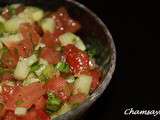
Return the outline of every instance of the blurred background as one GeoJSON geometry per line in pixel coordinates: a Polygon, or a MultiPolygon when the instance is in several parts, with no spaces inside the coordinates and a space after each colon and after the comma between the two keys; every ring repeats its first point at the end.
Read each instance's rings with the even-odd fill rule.
{"type": "Polygon", "coordinates": [[[160,89],[159,84],[159,60],[159,39],[160,41],[159,32],[159,8],[156,3],[152,2],[129,1],[128,2],[120,1],[118,2],[114,0],[111,1],[107,0],[77,0],[84,4],[96,13],[103,21],[109,29],[114,39],[116,45],[117,51],[117,63],[116,70],[114,74],[113,78],[109,86],[95,104],[91,107],[89,111],[83,119],[84,120],[125,120],[136,120],[141,119],[149,120],[156,119],[160,118],[160,116],[155,117],[151,116],[136,116],[138,115],[124,116],[123,114],[126,108],[132,108],[137,109],[144,110],[142,109],[151,110],[160,110],[160,104],[159,93],[160,89]]]}

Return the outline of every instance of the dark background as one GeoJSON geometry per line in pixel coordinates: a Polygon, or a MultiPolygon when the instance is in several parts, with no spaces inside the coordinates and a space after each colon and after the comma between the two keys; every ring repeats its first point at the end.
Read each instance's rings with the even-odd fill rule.
{"type": "Polygon", "coordinates": [[[77,0],[84,4],[92,10],[102,19],[109,29],[114,39],[116,45],[117,51],[117,63],[116,70],[114,74],[113,78],[109,86],[104,93],[90,109],[86,116],[82,119],[85,120],[125,120],[123,119],[131,120],[144,119],[149,120],[156,119],[160,119],[160,115],[156,117],[150,116],[140,116],[136,115],[126,116],[123,115],[125,109],[132,108],[142,110],[144,109],[149,110],[160,110],[160,101],[159,97],[160,85],[158,81],[160,81],[159,76],[160,73],[159,66],[160,59],[159,58],[160,52],[158,48],[160,48],[159,39],[160,30],[159,25],[160,20],[158,19],[159,13],[158,7],[156,7],[156,3],[152,4],[152,2],[147,3],[146,1],[142,3],[134,1],[134,2],[118,3],[114,1],[102,0],[77,0]]]}

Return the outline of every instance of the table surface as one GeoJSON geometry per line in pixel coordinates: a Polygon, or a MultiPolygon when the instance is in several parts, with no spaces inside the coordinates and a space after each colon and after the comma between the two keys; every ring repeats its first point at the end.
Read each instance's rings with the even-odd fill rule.
{"type": "MultiPolygon", "coordinates": [[[[147,4],[142,6],[141,8],[141,4],[136,4],[129,3],[125,4],[119,3],[115,4],[115,1],[109,2],[105,0],[78,0],[84,4],[92,10],[102,19],[109,29],[114,39],[116,45],[117,51],[117,63],[116,70],[114,74],[113,78],[109,86],[101,97],[97,101],[89,110],[89,111],[83,119],[84,120],[125,120],[131,120],[132,117],[135,120],[144,118],[147,119],[154,118],[151,116],[140,116],[136,115],[124,116],[124,111],[128,108],[132,108],[142,110],[142,109],[149,110],[155,110],[159,109],[160,101],[157,96],[160,89],[158,82],[160,79],[158,79],[158,72],[157,70],[159,61],[158,54],[159,56],[158,49],[160,44],[158,44],[159,39],[158,26],[159,20],[157,16],[158,12],[155,6],[151,4],[147,6],[147,4]]],[[[158,117],[153,117],[158,119],[158,117]]]]}

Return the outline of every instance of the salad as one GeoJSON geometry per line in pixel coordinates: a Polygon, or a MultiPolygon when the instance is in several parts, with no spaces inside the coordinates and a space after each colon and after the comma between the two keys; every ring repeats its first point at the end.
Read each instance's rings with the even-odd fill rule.
{"type": "Polygon", "coordinates": [[[93,51],[88,50],[86,46],[80,37],[75,33],[82,27],[79,22],[71,18],[64,6],[56,10],[58,11],[45,11],[39,8],[31,6],[26,6],[19,4],[12,4],[1,9],[0,22],[0,120],[51,120],[77,107],[87,99],[95,90],[100,84],[102,75],[100,70],[95,61],[94,55],[96,51],[92,50],[93,51]]]}

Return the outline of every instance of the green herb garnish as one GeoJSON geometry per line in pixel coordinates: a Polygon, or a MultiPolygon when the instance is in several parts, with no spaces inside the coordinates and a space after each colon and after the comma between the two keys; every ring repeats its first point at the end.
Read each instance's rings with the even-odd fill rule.
{"type": "Polygon", "coordinates": [[[68,64],[64,62],[60,62],[56,65],[56,69],[60,71],[60,72],[64,72],[65,73],[69,72],[70,69],[68,64]]]}
{"type": "Polygon", "coordinates": [[[48,94],[48,98],[46,108],[47,112],[50,114],[54,112],[56,112],[60,109],[61,105],[61,100],[52,93],[50,91],[48,94]]]}
{"type": "Polygon", "coordinates": [[[36,63],[34,63],[31,67],[31,68],[30,72],[34,72],[39,69],[42,65],[40,63],[39,65],[37,61],[36,63]]]}

